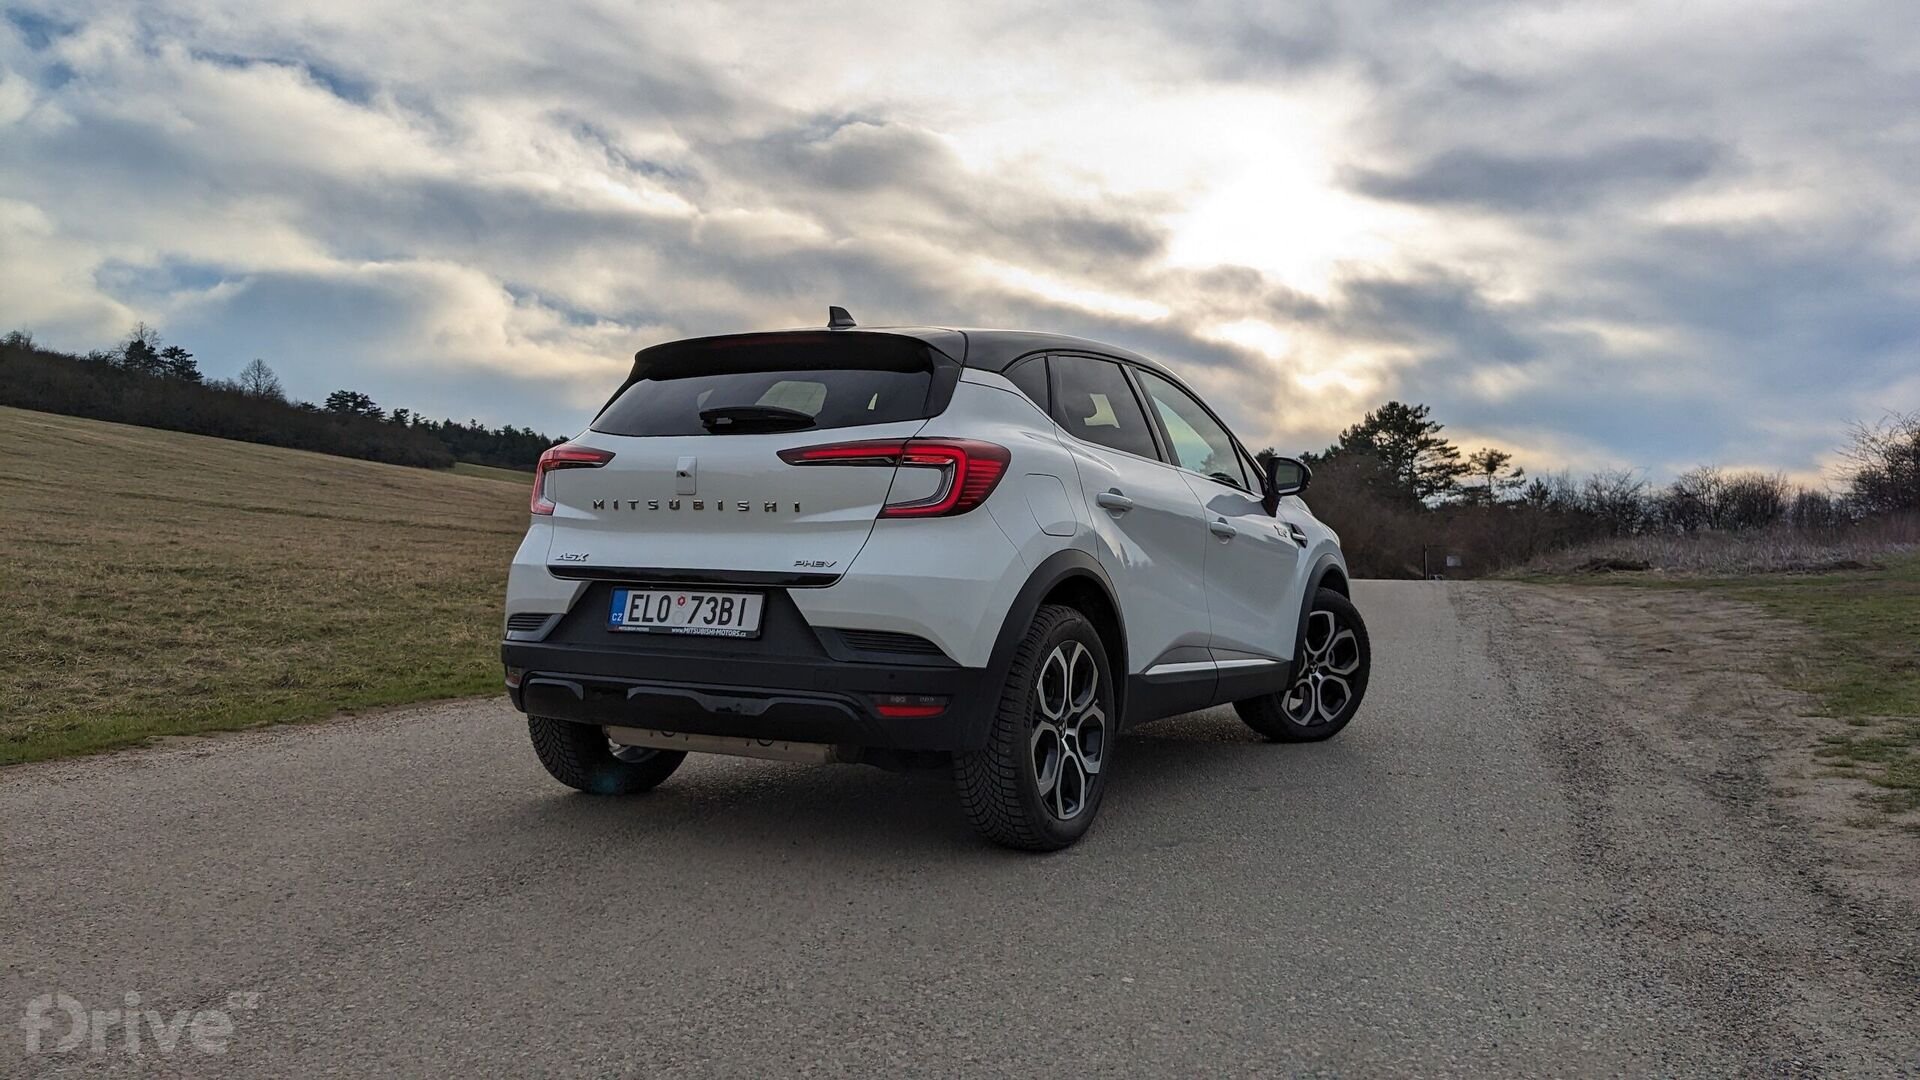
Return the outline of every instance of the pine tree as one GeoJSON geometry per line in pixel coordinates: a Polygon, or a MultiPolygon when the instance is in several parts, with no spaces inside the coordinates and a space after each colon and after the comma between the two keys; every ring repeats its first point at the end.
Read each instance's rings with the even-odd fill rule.
{"type": "Polygon", "coordinates": [[[325,411],[343,415],[362,416],[378,420],[384,417],[384,411],[367,394],[349,390],[337,390],[328,395],[323,406],[325,411]]]}
{"type": "Polygon", "coordinates": [[[1391,401],[1366,416],[1361,423],[1347,428],[1326,455],[1366,455],[1376,460],[1386,489],[1380,494],[1406,504],[1425,504],[1457,493],[1460,479],[1470,471],[1456,446],[1439,434],[1444,426],[1429,419],[1430,407],[1391,401]]]}
{"type": "Polygon", "coordinates": [[[1470,454],[1464,460],[1472,475],[1482,480],[1479,485],[1465,489],[1463,494],[1468,501],[1490,505],[1505,501],[1506,497],[1521,488],[1525,481],[1525,469],[1512,467],[1513,454],[1488,446],[1470,454]]]}
{"type": "Polygon", "coordinates": [[[164,372],[160,352],[161,339],[159,333],[141,321],[129,333],[129,338],[119,351],[118,365],[126,370],[145,375],[157,376],[164,372]]]}
{"type": "Polygon", "coordinates": [[[203,379],[192,354],[177,344],[167,346],[160,351],[158,359],[158,370],[164,377],[191,383],[201,383],[203,379]]]}

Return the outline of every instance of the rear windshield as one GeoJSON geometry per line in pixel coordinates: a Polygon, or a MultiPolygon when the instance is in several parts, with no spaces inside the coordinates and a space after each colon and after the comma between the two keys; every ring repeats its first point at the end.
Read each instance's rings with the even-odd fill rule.
{"type": "Polygon", "coordinates": [[[594,431],[620,436],[669,436],[830,429],[926,418],[934,364],[925,345],[915,340],[874,335],[855,337],[695,341],[646,350],[637,360],[635,376],[591,424],[594,431]]]}

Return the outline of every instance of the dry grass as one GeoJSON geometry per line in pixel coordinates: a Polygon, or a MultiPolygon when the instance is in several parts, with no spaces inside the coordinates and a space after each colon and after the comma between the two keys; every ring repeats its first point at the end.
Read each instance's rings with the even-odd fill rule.
{"type": "Polygon", "coordinates": [[[1649,570],[1664,574],[1716,576],[1773,573],[1801,573],[1872,568],[1920,549],[1920,519],[1900,518],[1873,522],[1840,531],[1806,531],[1783,528],[1744,533],[1704,533],[1638,536],[1599,541],[1546,555],[1527,565],[1518,576],[1649,570]]]}
{"type": "Polygon", "coordinates": [[[1866,779],[1879,790],[1871,805],[1897,815],[1920,809],[1920,521],[1910,518],[1874,522],[1829,538],[1783,530],[1757,533],[1636,538],[1584,546],[1531,563],[1524,577],[1542,581],[1604,581],[1612,585],[1694,590],[1749,603],[1812,628],[1817,640],[1810,654],[1779,657],[1779,668],[1797,688],[1815,694],[1841,726],[1820,735],[1817,756],[1827,764],[1866,779]]]}
{"type": "Polygon", "coordinates": [[[483,478],[509,482],[529,489],[532,482],[532,472],[515,470],[465,462],[456,462],[451,471],[456,475],[483,478]]]}
{"type": "Polygon", "coordinates": [[[0,764],[131,744],[156,734],[181,734],[324,716],[344,709],[488,692],[498,687],[499,612],[506,566],[526,524],[525,491],[520,485],[0,407],[0,541],[8,555],[0,597],[0,764]]]}

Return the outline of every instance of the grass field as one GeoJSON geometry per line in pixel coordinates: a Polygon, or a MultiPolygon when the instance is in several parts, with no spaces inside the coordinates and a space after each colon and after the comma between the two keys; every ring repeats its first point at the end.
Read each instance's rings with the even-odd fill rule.
{"type": "Polygon", "coordinates": [[[1825,653],[1803,669],[1802,686],[1817,695],[1833,715],[1847,722],[1849,729],[1824,736],[1818,755],[1833,767],[1860,771],[1884,792],[1874,801],[1889,812],[1920,810],[1920,557],[1909,555],[1886,560],[1882,569],[1771,578],[1696,581],[1689,584],[1753,603],[1814,628],[1825,653]]]}
{"type": "Polygon", "coordinates": [[[531,471],[520,471],[458,461],[453,467],[452,471],[455,475],[498,480],[520,485],[524,489],[531,486],[532,476],[531,471]]]}
{"type": "Polygon", "coordinates": [[[1619,586],[1694,589],[1752,604],[1812,628],[1819,643],[1817,656],[1797,658],[1783,669],[1793,671],[1799,688],[1814,694],[1840,725],[1822,738],[1816,754],[1831,767],[1862,774],[1881,791],[1873,801],[1888,812],[1920,811],[1920,554],[1897,548],[1853,551],[1854,558],[1871,561],[1867,568],[1819,573],[1632,573],[1538,577],[1534,580],[1602,583],[1619,586]]]}
{"type": "Polygon", "coordinates": [[[0,407],[0,543],[7,553],[0,591],[0,765],[131,744],[153,735],[194,733],[330,715],[340,710],[497,691],[499,616],[506,567],[526,525],[526,476],[494,469],[514,480],[433,472],[0,407]]]}

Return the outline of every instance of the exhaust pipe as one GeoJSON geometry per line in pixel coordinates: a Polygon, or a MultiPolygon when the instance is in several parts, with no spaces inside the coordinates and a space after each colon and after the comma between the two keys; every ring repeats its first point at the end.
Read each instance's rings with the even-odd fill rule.
{"type": "Polygon", "coordinates": [[[674,732],[621,726],[608,726],[603,729],[611,741],[628,746],[814,764],[822,764],[850,760],[842,758],[835,745],[674,732]]]}

